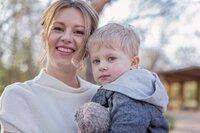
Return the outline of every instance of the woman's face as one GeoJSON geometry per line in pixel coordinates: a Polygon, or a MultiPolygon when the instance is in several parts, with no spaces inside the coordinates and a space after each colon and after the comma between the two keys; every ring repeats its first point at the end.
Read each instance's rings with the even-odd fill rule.
{"type": "Polygon", "coordinates": [[[60,10],[55,16],[50,27],[50,31],[48,40],[47,55],[47,69],[50,70],[61,69],[65,69],[66,71],[66,68],[73,67],[71,61],[71,59],[82,43],[84,39],[85,24],[83,15],[81,11],[75,8],[69,7],[70,8],[65,8],[60,10]]]}

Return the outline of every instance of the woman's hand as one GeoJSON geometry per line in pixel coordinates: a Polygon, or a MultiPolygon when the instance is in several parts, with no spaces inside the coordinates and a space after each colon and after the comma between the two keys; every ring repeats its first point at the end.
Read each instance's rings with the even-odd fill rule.
{"type": "Polygon", "coordinates": [[[112,0],[91,0],[91,4],[94,9],[99,13],[103,10],[104,6],[112,0]]]}

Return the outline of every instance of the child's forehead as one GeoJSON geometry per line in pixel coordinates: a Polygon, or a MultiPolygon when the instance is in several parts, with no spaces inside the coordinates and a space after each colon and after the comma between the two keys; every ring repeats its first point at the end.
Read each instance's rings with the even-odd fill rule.
{"type": "Polygon", "coordinates": [[[103,45],[93,45],[89,48],[89,52],[92,51],[100,51],[101,49],[114,50],[120,50],[122,49],[118,46],[120,45],[109,44],[105,44],[103,45]]]}

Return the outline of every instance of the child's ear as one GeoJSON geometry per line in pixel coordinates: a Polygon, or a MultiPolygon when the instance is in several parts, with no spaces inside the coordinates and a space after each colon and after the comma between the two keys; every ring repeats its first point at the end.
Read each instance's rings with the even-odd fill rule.
{"type": "Polygon", "coordinates": [[[133,69],[137,68],[138,64],[139,64],[140,60],[139,56],[135,56],[132,58],[131,67],[133,69]]]}

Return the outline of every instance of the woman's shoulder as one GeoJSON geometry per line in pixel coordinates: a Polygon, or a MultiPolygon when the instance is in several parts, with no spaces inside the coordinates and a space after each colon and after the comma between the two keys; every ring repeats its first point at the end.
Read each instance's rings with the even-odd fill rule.
{"type": "Polygon", "coordinates": [[[1,96],[1,98],[3,97],[10,96],[8,97],[23,95],[23,96],[28,95],[30,95],[31,91],[32,93],[31,88],[32,80],[28,80],[30,81],[20,82],[18,82],[10,84],[11,85],[6,86],[1,96]]]}
{"type": "Polygon", "coordinates": [[[20,110],[19,107],[24,109],[25,108],[26,108],[33,103],[36,98],[34,92],[30,89],[29,85],[30,86],[28,82],[18,82],[7,86],[4,90],[2,94],[1,93],[0,102],[0,106],[1,104],[0,110],[12,110],[14,109],[17,113],[18,111],[16,110],[20,110]]]}

